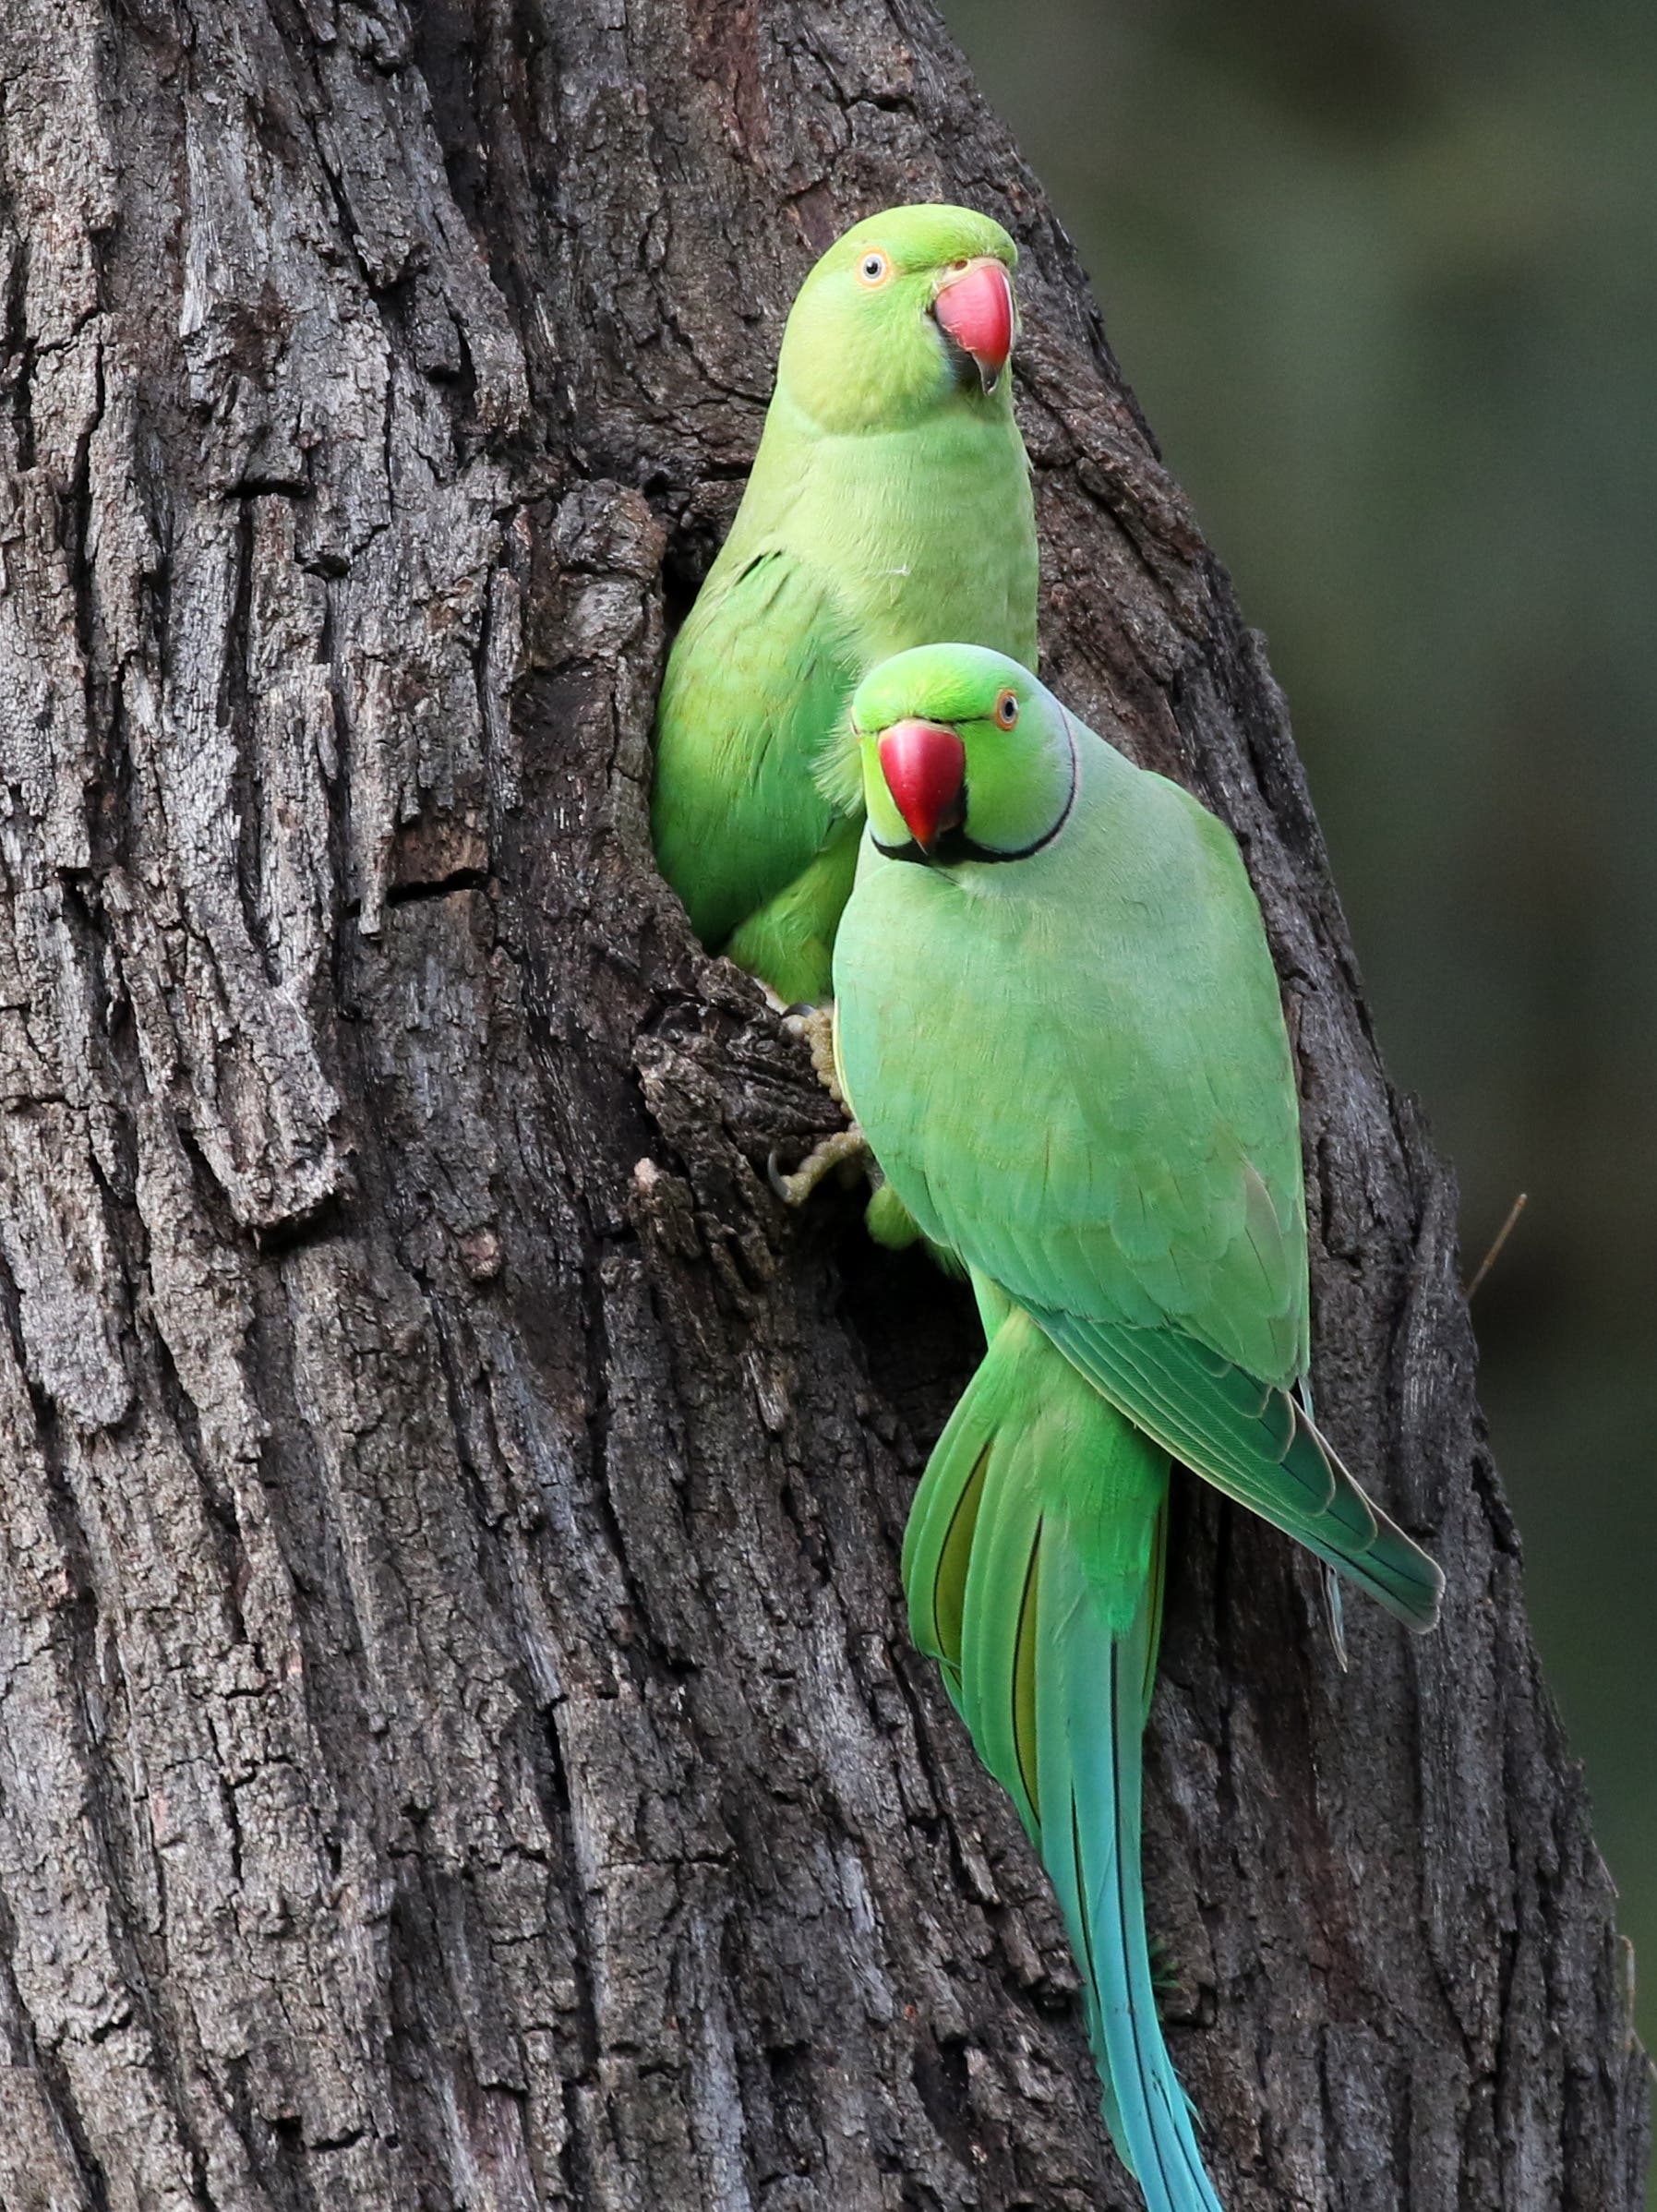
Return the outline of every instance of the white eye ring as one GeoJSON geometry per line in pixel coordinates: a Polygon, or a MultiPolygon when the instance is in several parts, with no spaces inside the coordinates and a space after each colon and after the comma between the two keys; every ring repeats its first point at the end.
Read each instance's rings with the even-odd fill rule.
{"type": "Polygon", "coordinates": [[[857,275],[859,282],[870,288],[875,288],[886,282],[891,273],[891,266],[887,256],[876,248],[866,254],[858,264],[857,275]]]}
{"type": "Polygon", "coordinates": [[[1015,727],[1018,719],[1019,706],[1015,691],[1009,689],[1002,691],[995,703],[993,717],[998,726],[1008,730],[1015,727]]]}

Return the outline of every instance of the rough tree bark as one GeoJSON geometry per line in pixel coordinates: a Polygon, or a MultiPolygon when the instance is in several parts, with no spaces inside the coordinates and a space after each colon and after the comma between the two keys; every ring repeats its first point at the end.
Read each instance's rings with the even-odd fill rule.
{"type": "Polygon", "coordinates": [[[8,2212],[1047,2207],[1135,2204],[1103,2138],[1060,1926],[1030,1857],[903,1630],[895,1553],[913,1476],[972,1355],[962,1297],[863,1244],[849,1198],[786,1219],[758,1168],[831,1122],[803,1061],[739,976],[700,956],[648,862],[646,735],[666,633],[730,515],[756,434],[783,309],[809,259],[845,221],[890,200],[948,194],[1001,215],[1025,248],[1020,398],[1046,530],[1048,671],[1087,716],[1216,803],[1243,836],[1298,1028],[1316,1244],[1319,1403],[1342,1448],[1449,1569],[1445,1629],[1419,1643],[1354,1602],[1351,1673],[1336,1670],[1303,1564],[1209,1496],[1185,1495],[1149,1762],[1152,1917],[1179,1968],[1169,2031],[1231,2212],[1615,2212],[1637,2202],[1645,2100],[1610,1892],[1523,1622],[1519,1550],[1475,1412],[1449,1179],[1382,1072],[1278,692],[1117,373],[1066,240],[922,0],[4,0],[5,475],[0,517],[1,1159],[0,2199],[8,2212]]]}

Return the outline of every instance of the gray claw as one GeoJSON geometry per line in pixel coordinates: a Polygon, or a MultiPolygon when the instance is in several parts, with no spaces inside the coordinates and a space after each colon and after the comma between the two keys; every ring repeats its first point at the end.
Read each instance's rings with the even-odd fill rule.
{"type": "Polygon", "coordinates": [[[793,1173],[784,1176],[777,1168],[774,1150],[767,1158],[767,1176],[773,1188],[785,1204],[794,1208],[803,1205],[825,1175],[845,1162],[868,1157],[868,1143],[856,1123],[822,1141],[793,1173]]]}

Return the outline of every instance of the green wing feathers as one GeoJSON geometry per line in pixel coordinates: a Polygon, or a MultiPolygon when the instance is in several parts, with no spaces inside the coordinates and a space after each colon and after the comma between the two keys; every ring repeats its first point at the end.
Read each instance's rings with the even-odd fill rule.
{"type": "Polygon", "coordinates": [[[1366,1497],[1289,1391],[1260,1382],[1190,1339],[1172,1329],[1143,1329],[1044,1310],[1037,1315],[1043,1329],[1088,1380],[1168,1451],[1231,1497],[1277,1526],[1361,1587],[1416,1631],[1430,1629],[1436,1621],[1444,1581],[1439,1567],[1366,1497]]]}
{"type": "MultiPolygon", "coordinates": [[[[822,575],[786,549],[772,544],[742,556],[734,548],[728,581],[717,563],[674,645],[658,709],[652,833],[662,872],[684,901],[697,933],[712,950],[723,949],[733,932],[808,870],[823,848],[834,816],[812,775],[826,734],[841,717],[861,666],[832,589],[822,575]]],[[[852,831],[840,879],[826,889],[838,899],[825,931],[828,941],[850,887],[856,833],[852,831]]]]}

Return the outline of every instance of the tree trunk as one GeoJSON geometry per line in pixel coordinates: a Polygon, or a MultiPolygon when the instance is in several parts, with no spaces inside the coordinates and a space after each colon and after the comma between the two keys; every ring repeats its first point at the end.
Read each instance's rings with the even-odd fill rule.
{"type": "Polygon", "coordinates": [[[1642,2164],[1645,2086],[1608,1884],[1525,1629],[1518,1546],[1478,1423],[1449,1180],[1381,1069],[1278,692],[1121,380],[1063,235],[922,0],[3,0],[6,473],[0,523],[1,1172],[0,1497],[0,2205],[8,2212],[482,2212],[1135,2206],[1106,2143],[1060,1923],[1037,1865],[904,1629],[896,1552],[911,1485],[974,1351],[960,1292],[864,1243],[849,1196],[786,1217],[762,1172],[835,1118],[748,981],[699,954],[649,861],[647,733],[665,637],[729,519],[756,437],[785,306],[817,249],[881,203],[946,195],[994,211],[1024,247],[1019,396],[1046,538],[1046,673],[1085,715],[1217,805],[1245,841],[1299,1037],[1315,1255],[1318,1405],[1342,1450],[1448,1570],[1445,1627],[1420,1642],[1354,1600],[1347,1675],[1318,1628],[1315,1578],[1282,1540],[1186,1485],[1148,1761],[1150,1911],[1176,1971],[1169,2029],[1229,2212],[1632,2212],[1642,2164]]]}

